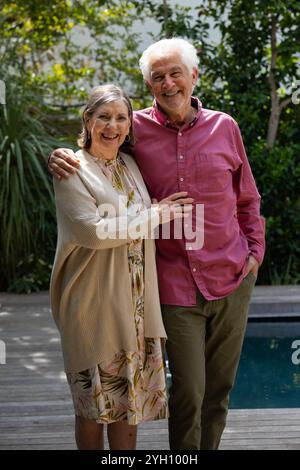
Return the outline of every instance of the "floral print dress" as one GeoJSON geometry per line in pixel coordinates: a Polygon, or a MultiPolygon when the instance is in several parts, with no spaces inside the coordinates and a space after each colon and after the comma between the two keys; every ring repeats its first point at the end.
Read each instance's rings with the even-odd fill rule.
{"type": "MultiPolygon", "coordinates": [[[[99,423],[107,424],[125,420],[131,425],[136,425],[143,421],[161,419],[168,417],[166,388],[164,366],[160,339],[144,338],[144,244],[142,239],[131,241],[128,245],[128,260],[132,283],[133,306],[132,313],[135,324],[138,348],[138,352],[120,351],[108,361],[104,361],[89,369],[76,373],[67,373],[67,378],[71,391],[76,415],[94,420],[99,423]]],[[[131,207],[135,214],[143,208],[143,203],[134,181],[121,157],[119,155],[116,160],[95,159],[105,175],[119,194],[127,197],[127,205],[129,212],[131,207]]]]}

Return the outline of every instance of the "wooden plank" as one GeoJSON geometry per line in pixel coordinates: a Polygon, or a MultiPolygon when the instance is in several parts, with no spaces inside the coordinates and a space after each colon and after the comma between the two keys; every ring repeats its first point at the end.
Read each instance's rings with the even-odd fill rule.
{"type": "MultiPolygon", "coordinates": [[[[64,374],[59,336],[47,305],[47,295],[41,295],[31,304],[28,296],[24,305],[13,302],[13,297],[9,297],[11,304],[2,306],[0,313],[1,320],[0,339],[5,340],[7,352],[7,365],[0,365],[0,449],[37,449],[75,449],[74,432],[74,413],[68,385],[64,374]]],[[[221,444],[221,449],[300,449],[300,408],[294,409],[267,409],[229,410],[228,423],[221,444]]],[[[166,419],[144,423],[138,427],[138,448],[148,450],[168,450],[168,431],[166,419]]]]}

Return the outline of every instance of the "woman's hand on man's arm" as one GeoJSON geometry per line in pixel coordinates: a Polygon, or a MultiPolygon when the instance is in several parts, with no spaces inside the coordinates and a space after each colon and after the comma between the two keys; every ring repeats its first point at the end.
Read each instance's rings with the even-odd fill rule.
{"type": "Polygon", "coordinates": [[[61,148],[54,150],[51,154],[48,159],[48,169],[51,174],[58,179],[67,178],[71,175],[76,173],[76,172],[80,167],[80,163],[74,152],[70,149],[66,148],[61,148]]]}

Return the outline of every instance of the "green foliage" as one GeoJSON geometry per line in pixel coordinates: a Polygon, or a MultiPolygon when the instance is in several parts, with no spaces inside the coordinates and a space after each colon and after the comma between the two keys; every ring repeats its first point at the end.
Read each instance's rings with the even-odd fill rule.
{"type": "Polygon", "coordinates": [[[237,120],[241,128],[247,151],[262,198],[262,213],[266,217],[267,233],[267,254],[260,273],[259,283],[299,283],[300,272],[298,239],[300,231],[299,207],[300,105],[289,104],[283,109],[274,147],[268,150],[266,144],[271,107],[269,75],[271,64],[271,40],[272,20],[277,22],[277,44],[274,73],[278,98],[283,102],[291,96],[293,83],[300,78],[299,55],[300,31],[300,3],[290,0],[255,0],[202,0],[194,10],[189,4],[179,6],[170,1],[152,0],[135,1],[123,0],[54,0],[50,2],[45,0],[2,0],[0,14],[0,78],[7,83],[7,106],[0,105],[0,209],[1,219],[0,290],[9,288],[18,292],[47,288],[54,249],[56,231],[51,180],[44,166],[44,159],[55,146],[62,146],[56,140],[64,137],[76,144],[76,136],[79,130],[79,108],[84,104],[89,88],[100,83],[115,82],[126,88],[132,98],[134,107],[139,108],[151,104],[151,98],[138,69],[138,61],[141,51],[141,35],[136,33],[136,25],[149,18],[162,25],[158,37],[150,33],[154,41],[162,37],[180,36],[191,40],[198,50],[200,61],[200,78],[195,92],[206,107],[227,112],[237,120]],[[210,39],[212,30],[219,31],[220,39],[216,44],[210,39]]]}
{"type": "Polygon", "coordinates": [[[42,260],[50,249],[53,254],[55,239],[54,233],[55,215],[51,179],[46,169],[44,159],[54,147],[61,144],[58,140],[51,137],[50,132],[38,106],[38,97],[20,87],[16,84],[7,83],[7,104],[0,106],[0,206],[1,210],[0,261],[0,289],[5,289],[18,279],[18,268],[31,253],[38,253],[38,258],[42,260]]]}
{"type": "MultiPolygon", "coordinates": [[[[39,257],[40,253],[31,253],[19,262],[16,267],[16,276],[11,281],[8,287],[8,292],[25,293],[37,292],[43,290],[48,289],[50,280],[50,275],[52,267],[52,263],[49,263],[49,252],[53,255],[53,246],[49,247],[49,251],[45,253],[46,259],[39,257]]],[[[53,241],[55,238],[55,233],[53,233],[53,241]]]]}
{"type": "Polygon", "coordinates": [[[300,145],[296,144],[283,147],[276,147],[267,151],[263,142],[254,144],[251,148],[251,162],[262,197],[262,212],[266,218],[267,240],[267,246],[266,259],[260,274],[261,280],[266,283],[300,283],[300,248],[299,244],[300,222],[300,196],[299,192],[300,182],[300,145]]]}
{"type": "Polygon", "coordinates": [[[144,103],[145,90],[138,66],[140,35],[134,32],[133,26],[135,21],[141,21],[138,5],[127,0],[114,1],[84,0],[58,0],[50,1],[3,0],[4,7],[0,12],[0,61],[2,70],[6,69],[4,64],[9,65],[9,75],[22,76],[22,80],[33,88],[37,87],[43,90],[44,100],[51,106],[77,115],[77,108],[81,107],[90,89],[98,84],[112,82],[125,86],[140,105],[144,103]]]}

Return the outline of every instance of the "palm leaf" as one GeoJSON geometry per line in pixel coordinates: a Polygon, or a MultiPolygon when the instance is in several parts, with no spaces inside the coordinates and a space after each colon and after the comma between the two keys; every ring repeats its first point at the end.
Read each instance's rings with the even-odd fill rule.
{"type": "Polygon", "coordinates": [[[33,116],[32,108],[37,99],[21,89],[9,89],[7,93],[6,105],[0,106],[0,213],[1,217],[0,254],[1,277],[5,272],[6,279],[3,284],[2,278],[0,286],[6,288],[13,284],[18,277],[18,265],[34,254],[40,258],[40,252],[47,247],[54,246],[53,231],[45,230],[51,220],[55,227],[55,209],[51,178],[46,169],[45,159],[53,149],[60,145],[57,139],[50,137],[35,108],[33,116]]]}

